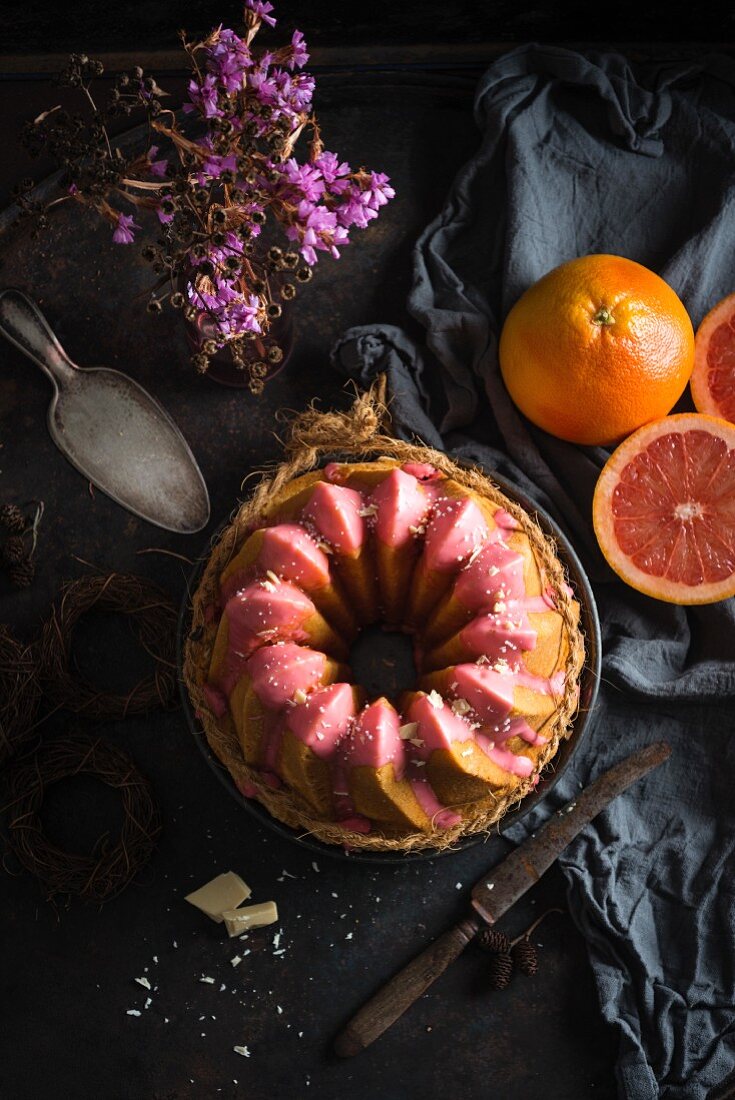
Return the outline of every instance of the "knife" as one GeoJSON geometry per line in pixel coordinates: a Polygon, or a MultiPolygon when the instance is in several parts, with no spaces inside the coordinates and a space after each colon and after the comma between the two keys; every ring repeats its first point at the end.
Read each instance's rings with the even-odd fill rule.
{"type": "Polygon", "coordinates": [[[355,1015],[335,1040],[335,1053],[341,1057],[351,1057],[363,1050],[383,1034],[437,979],[459,955],[476,934],[482,921],[494,925],[520,897],[533,886],[582,829],[628,787],[664,762],[670,755],[670,745],[662,741],[654,743],[631,755],[600,776],[531,837],[512,852],[473,887],[471,902],[474,912],[442,935],[383,986],[355,1015]]]}

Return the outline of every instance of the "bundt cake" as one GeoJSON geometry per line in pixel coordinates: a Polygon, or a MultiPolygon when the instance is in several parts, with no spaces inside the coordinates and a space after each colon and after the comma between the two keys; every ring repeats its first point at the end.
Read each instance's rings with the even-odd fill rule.
{"type": "Polygon", "coordinates": [[[584,651],[578,624],[578,607],[551,544],[527,514],[474,470],[466,479],[452,462],[432,464],[383,457],[363,462],[334,462],[278,486],[247,530],[233,529],[210,561],[195,601],[195,627],[187,654],[187,680],[211,745],[233,774],[242,793],[261,799],[275,816],[324,840],[356,847],[429,846],[489,826],[529,791],[571,727],[584,651]],[[376,622],[408,633],[413,641],[418,682],[396,698],[371,698],[350,676],[350,646],[364,625],[376,622]]]}

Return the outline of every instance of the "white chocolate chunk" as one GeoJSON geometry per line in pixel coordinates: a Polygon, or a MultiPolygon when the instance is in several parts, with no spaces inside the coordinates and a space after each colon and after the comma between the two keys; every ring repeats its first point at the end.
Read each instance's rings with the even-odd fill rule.
{"type": "Polygon", "coordinates": [[[222,923],[224,911],[233,909],[249,898],[252,892],[250,887],[236,874],[230,871],[219,875],[197,890],[186,896],[185,900],[203,912],[215,922],[222,923]]]}
{"type": "Polygon", "coordinates": [[[224,911],[222,915],[226,925],[229,937],[233,937],[241,934],[249,929],[269,925],[278,921],[278,911],[275,901],[271,901],[263,903],[224,911]]]}

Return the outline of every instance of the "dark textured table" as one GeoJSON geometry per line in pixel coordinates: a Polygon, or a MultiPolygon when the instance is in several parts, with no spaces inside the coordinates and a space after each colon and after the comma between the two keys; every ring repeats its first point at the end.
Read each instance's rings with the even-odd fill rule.
{"type": "MultiPolygon", "coordinates": [[[[473,949],[376,1046],[353,1062],[339,1063],[329,1052],[334,1033],[379,983],[464,910],[472,881],[507,849],[500,838],[442,859],[378,868],[314,855],[260,827],[224,793],[187,732],[179,711],[88,727],[129,751],[152,781],[166,826],[153,860],[130,888],[99,911],[75,901],[55,911],[30,877],[3,875],[0,1059],[0,1095],[7,1100],[35,1100],[46,1093],[81,1100],[244,1096],[257,1100],[283,1096],[398,1100],[447,1096],[561,1100],[613,1097],[614,1039],[602,1026],[583,942],[567,914],[551,914],[533,938],[540,946],[541,970],[533,980],[517,976],[507,991],[491,991],[486,980],[487,957],[473,949]],[[276,899],[282,920],[239,943],[182,901],[183,894],[229,868],[241,873],[253,888],[253,901],[276,899]],[[154,989],[150,994],[133,980],[144,975],[154,989]],[[250,1058],[233,1053],[235,1045],[247,1045],[250,1058]]],[[[332,339],[351,324],[377,320],[403,322],[413,238],[439,207],[450,180],[477,143],[471,116],[471,79],[448,71],[324,73],[317,101],[328,148],[391,174],[399,195],[370,230],[356,237],[338,264],[326,259],[298,305],[296,347],[292,361],[260,400],[192,376],[177,315],[151,318],[132,297],[147,285],[148,271],[136,248],[115,248],[106,229],[81,220],[78,209],[61,208],[44,238],[31,243],[25,227],[0,237],[0,285],[17,284],[38,298],[72,358],[127,370],[157,396],[180,423],[202,467],[212,498],[212,528],[229,513],[250,470],[278,456],[279,415],[318,397],[324,406],[349,400],[327,362],[332,339]]],[[[18,593],[0,576],[1,614],[27,639],[37,631],[62,580],[96,569],[138,571],[181,600],[188,565],[158,549],[195,559],[204,549],[210,531],[188,538],[166,534],[134,518],[88,486],[53,447],[43,424],[50,391],[46,378],[7,344],[0,346],[0,501],[42,498],[46,505],[34,588],[18,593]]],[[[49,790],[43,821],[58,842],[80,850],[120,821],[116,799],[92,780],[77,779],[49,790]]],[[[141,659],[116,620],[92,615],[80,628],[75,652],[82,668],[116,690],[134,681],[141,659]]],[[[6,150],[14,139],[14,124],[54,98],[39,82],[3,84],[6,150]]],[[[508,929],[520,931],[548,906],[565,906],[562,878],[552,870],[507,919],[508,929]]],[[[28,166],[5,157],[0,182],[3,192],[28,166]]],[[[61,714],[45,726],[49,736],[70,727],[61,714]]]]}

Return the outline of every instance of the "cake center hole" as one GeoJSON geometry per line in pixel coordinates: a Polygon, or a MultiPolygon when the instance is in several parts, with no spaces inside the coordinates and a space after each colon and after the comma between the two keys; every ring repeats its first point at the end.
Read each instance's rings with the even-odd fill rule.
{"type": "Polygon", "coordinates": [[[388,630],[378,625],[367,627],[361,632],[351,649],[349,659],[355,683],[364,688],[371,701],[383,695],[394,701],[402,692],[417,689],[417,672],[414,657],[412,636],[396,630],[388,630]]]}

